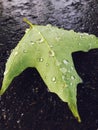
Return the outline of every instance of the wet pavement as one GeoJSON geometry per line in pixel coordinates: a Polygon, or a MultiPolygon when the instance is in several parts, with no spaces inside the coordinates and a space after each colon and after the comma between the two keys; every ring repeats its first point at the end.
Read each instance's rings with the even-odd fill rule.
{"type": "MultiPolygon", "coordinates": [[[[97,103],[98,95],[98,48],[85,53],[83,52],[79,52],[73,53],[73,57],[76,68],[78,73],[82,78],[84,82],[78,85],[78,104],[80,115],[82,119],[82,123],[80,124],[75,120],[70,111],[66,103],[63,103],[56,95],[49,92],[48,91],[40,76],[36,70],[30,68],[26,70],[18,77],[13,81],[9,88],[6,92],[0,99],[0,130],[98,130],[98,101],[97,103]]],[[[86,32],[94,34],[98,37],[98,1],[96,0],[37,0],[0,0],[0,86],[2,81],[5,64],[8,57],[12,50],[16,45],[23,35],[24,31],[27,26],[23,21],[23,17],[25,17],[32,21],[32,23],[37,24],[45,25],[50,24],[67,29],[73,29],[78,32],[86,32]]]]}

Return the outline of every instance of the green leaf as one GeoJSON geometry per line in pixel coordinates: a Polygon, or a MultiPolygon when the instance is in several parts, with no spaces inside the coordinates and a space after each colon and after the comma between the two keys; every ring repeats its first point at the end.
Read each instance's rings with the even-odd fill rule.
{"type": "Polygon", "coordinates": [[[26,21],[30,24],[30,28],[26,30],[26,33],[19,43],[13,51],[10,56],[6,64],[6,68],[4,73],[4,77],[2,87],[0,92],[1,96],[6,90],[10,84],[14,77],[18,76],[24,70],[29,67],[35,67],[38,71],[51,92],[55,93],[60,97],[62,101],[67,102],[72,112],[76,118],[80,121],[80,119],[77,108],[77,103],[76,96],[77,90],[76,88],[77,84],[81,82],[81,80],[76,71],[73,62],[71,54],[74,52],[79,51],[87,51],[90,49],[94,48],[98,48],[98,38],[97,38],[93,35],[89,35],[85,33],[77,33],[72,30],[69,31],[48,25],[46,26],[33,25],[28,21],[26,21]]]}

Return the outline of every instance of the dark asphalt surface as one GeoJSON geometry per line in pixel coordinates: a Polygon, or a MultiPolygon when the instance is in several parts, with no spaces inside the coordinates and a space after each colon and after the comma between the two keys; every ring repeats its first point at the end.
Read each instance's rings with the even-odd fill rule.
{"type": "MultiPolygon", "coordinates": [[[[88,51],[86,52],[76,52],[72,54],[76,69],[78,73],[83,79],[83,83],[78,85],[78,97],[77,95],[79,112],[83,123],[78,123],[72,115],[66,103],[63,103],[56,95],[49,92],[48,91],[40,76],[36,70],[29,68],[25,71],[13,81],[9,88],[6,92],[0,99],[0,130],[98,130],[98,49],[88,51]]],[[[91,34],[98,36],[98,1],[96,0],[37,0],[0,0],[0,85],[1,87],[5,65],[7,59],[12,50],[16,45],[23,35],[27,25],[22,21],[24,16],[30,20],[35,24],[39,24],[43,25],[50,24],[67,29],[67,30],[72,29],[78,32],[87,32],[91,34]]]]}

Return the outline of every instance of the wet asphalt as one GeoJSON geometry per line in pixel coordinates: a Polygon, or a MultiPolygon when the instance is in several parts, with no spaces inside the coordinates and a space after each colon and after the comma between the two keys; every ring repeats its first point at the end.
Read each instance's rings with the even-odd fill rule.
{"type": "MultiPolygon", "coordinates": [[[[98,49],[88,51],[86,52],[76,52],[72,54],[75,66],[78,73],[84,82],[78,85],[78,96],[77,94],[79,112],[82,120],[82,123],[79,124],[74,118],[71,113],[66,103],[64,103],[54,94],[48,92],[47,88],[37,71],[34,69],[29,68],[22,73],[21,75],[14,79],[9,88],[6,92],[0,99],[0,130],[98,130],[98,49]]],[[[1,87],[5,65],[6,61],[12,50],[17,44],[24,34],[24,30],[28,27],[23,21],[24,16],[33,22],[31,23],[43,25],[51,24],[58,27],[61,27],[68,30],[72,29],[78,32],[86,32],[90,34],[94,34],[98,37],[98,1],[96,0],[37,0],[0,0],[0,85],[1,87]]]]}

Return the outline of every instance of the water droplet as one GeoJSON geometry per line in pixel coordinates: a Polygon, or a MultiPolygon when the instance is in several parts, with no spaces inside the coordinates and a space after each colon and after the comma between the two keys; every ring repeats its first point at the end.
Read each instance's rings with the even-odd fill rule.
{"type": "Polygon", "coordinates": [[[71,70],[73,70],[75,68],[71,66],[71,70]]]}
{"type": "Polygon", "coordinates": [[[50,24],[45,25],[48,27],[52,27],[52,25],[50,24]]]}
{"type": "Polygon", "coordinates": [[[82,38],[81,34],[80,36],[80,40],[82,38]]]}
{"type": "Polygon", "coordinates": [[[67,59],[66,61],[64,58],[63,63],[66,65],[69,63],[67,59]]]}
{"type": "Polygon", "coordinates": [[[39,58],[38,60],[39,62],[43,62],[45,60],[43,58],[39,58]]]}
{"type": "Polygon", "coordinates": [[[76,78],[73,76],[71,76],[71,79],[74,80],[76,78]]]}
{"type": "Polygon", "coordinates": [[[55,82],[56,81],[56,77],[52,77],[52,81],[55,82]]]}
{"type": "Polygon", "coordinates": [[[20,122],[20,120],[17,120],[17,124],[21,123],[20,122]]]}
{"type": "Polygon", "coordinates": [[[25,32],[26,33],[31,29],[26,29],[25,32]]]}
{"type": "Polygon", "coordinates": [[[58,37],[56,37],[56,40],[59,41],[61,39],[58,35],[58,37]]]}
{"type": "Polygon", "coordinates": [[[39,43],[43,43],[44,41],[44,39],[42,37],[40,40],[39,38],[39,43]]]}
{"type": "Polygon", "coordinates": [[[36,43],[32,41],[31,40],[31,44],[34,45],[36,43]]]}
{"type": "Polygon", "coordinates": [[[39,32],[37,33],[41,35],[41,32],[39,32]]]}
{"type": "Polygon", "coordinates": [[[5,76],[8,72],[8,71],[7,69],[4,73],[5,76]]]}
{"type": "Polygon", "coordinates": [[[50,45],[50,48],[53,48],[53,45],[50,45]]]}
{"type": "Polygon", "coordinates": [[[55,56],[55,54],[53,50],[49,51],[49,56],[53,56],[51,57],[55,56]]]}
{"type": "Polygon", "coordinates": [[[27,50],[23,50],[23,53],[27,53],[27,50]]]}
{"type": "Polygon", "coordinates": [[[18,54],[17,50],[14,54],[16,56],[18,54]]]}
{"type": "Polygon", "coordinates": [[[60,68],[60,71],[65,74],[67,71],[67,69],[65,68],[60,68]]]}

